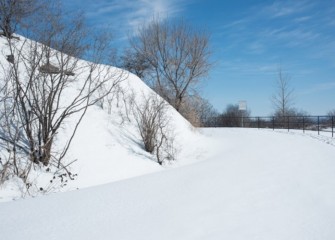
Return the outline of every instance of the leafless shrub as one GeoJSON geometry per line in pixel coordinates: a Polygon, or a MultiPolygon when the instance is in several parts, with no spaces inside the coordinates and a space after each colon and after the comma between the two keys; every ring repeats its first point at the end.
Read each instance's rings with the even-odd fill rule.
{"type": "Polygon", "coordinates": [[[180,114],[190,122],[193,127],[199,127],[203,126],[201,124],[200,116],[199,116],[197,111],[193,104],[193,102],[185,101],[184,100],[180,108],[180,114]]]}
{"type": "Polygon", "coordinates": [[[212,105],[207,99],[205,99],[198,94],[193,94],[195,95],[188,95],[184,100],[181,106],[180,111],[181,115],[182,115],[195,127],[203,127],[210,126],[213,119],[219,115],[212,105]]]}
{"type": "Polygon", "coordinates": [[[134,115],[141,138],[143,142],[145,151],[155,155],[158,163],[161,165],[167,160],[169,161],[174,160],[175,156],[175,149],[173,145],[174,139],[169,123],[169,119],[166,113],[167,104],[164,100],[159,97],[155,95],[152,95],[148,97],[143,96],[143,103],[139,105],[135,103],[133,111],[134,115]]]}
{"type": "Polygon", "coordinates": [[[134,109],[135,101],[135,94],[132,89],[130,94],[129,92],[131,91],[128,89],[121,88],[123,89],[119,91],[118,98],[118,103],[121,99],[122,108],[119,108],[119,115],[121,116],[122,120],[121,124],[122,124],[126,121],[131,123],[131,119],[132,109],[134,109]]]}

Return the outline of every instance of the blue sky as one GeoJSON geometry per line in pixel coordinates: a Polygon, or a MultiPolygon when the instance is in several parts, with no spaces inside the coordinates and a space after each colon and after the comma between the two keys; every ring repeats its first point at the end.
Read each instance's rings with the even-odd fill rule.
{"type": "Polygon", "coordinates": [[[275,81],[279,68],[290,76],[290,83],[294,91],[294,106],[299,110],[303,110],[313,115],[322,115],[335,108],[335,0],[322,0],[260,1],[236,0],[232,1],[204,0],[112,0],[63,0],[64,5],[70,11],[82,10],[86,13],[89,24],[102,30],[108,27],[114,34],[115,46],[121,48],[127,46],[127,36],[134,34],[139,25],[145,24],[155,15],[172,18],[183,18],[195,27],[206,28],[211,34],[211,43],[215,65],[208,78],[201,86],[201,94],[210,101],[217,110],[221,111],[229,104],[234,104],[241,100],[246,100],[252,115],[269,115],[273,113],[271,97],[275,92],[275,81]]]}

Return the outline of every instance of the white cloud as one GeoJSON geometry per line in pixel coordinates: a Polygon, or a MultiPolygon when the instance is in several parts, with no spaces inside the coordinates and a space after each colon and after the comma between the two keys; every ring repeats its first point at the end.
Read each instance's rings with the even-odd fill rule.
{"type": "Polygon", "coordinates": [[[275,18],[287,16],[295,14],[300,13],[312,7],[314,3],[307,1],[276,1],[271,4],[272,5],[267,6],[262,9],[262,12],[273,18],[275,18]]]}
{"type": "Polygon", "coordinates": [[[251,53],[260,54],[264,52],[265,50],[265,48],[264,44],[258,41],[253,41],[255,42],[250,43],[248,47],[249,52],[251,53]]]}
{"type": "Polygon", "coordinates": [[[307,89],[302,90],[300,93],[300,95],[305,95],[327,91],[335,89],[335,82],[323,82],[325,83],[316,84],[311,87],[307,89]]]}
{"type": "Polygon", "coordinates": [[[84,0],[80,2],[80,4],[87,15],[89,21],[93,23],[95,27],[105,27],[107,26],[113,28],[117,32],[118,38],[127,36],[126,35],[130,32],[136,31],[138,27],[150,21],[153,17],[158,16],[162,19],[168,16],[173,17],[183,10],[183,8],[186,4],[184,0],[180,1],[176,0],[129,0],[115,1],[106,0],[94,1],[84,0]]]}
{"type": "Polygon", "coordinates": [[[243,26],[248,23],[248,20],[246,19],[238,19],[240,20],[233,21],[229,23],[222,26],[222,29],[234,28],[243,26]]]}
{"type": "Polygon", "coordinates": [[[313,17],[311,16],[304,16],[296,18],[295,17],[294,21],[299,23],[308,21],[309,20],[313,17]]]}
{"type": "Polygon", "coordinates": [[[262,72],[271,73],[277,73],[279,68],[278,64],[267,64],[259,66],[259,70],[262,72]]]}
{"type": "Polygon", "coordinates": [[[281,32],[277,34],[277,37],[281,39],[287,40],[289,39],[301,41],[306,41],[313,40],[319,36],[319,34],[312,31],[307,31],[300,29],[293,29],[295,30],[290,30],[281,32]]]}

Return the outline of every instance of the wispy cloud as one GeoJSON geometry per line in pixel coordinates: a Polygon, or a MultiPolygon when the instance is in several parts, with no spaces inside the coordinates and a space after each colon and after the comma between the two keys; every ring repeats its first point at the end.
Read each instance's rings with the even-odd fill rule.
{"type": "Polygon", "coordinates": [[[305,22],[311,19],[313,17],[311,16],[300,16],[302,17],[298,17],[294,19],[295,22],[300,23],[305,22]]]}
{"type": "Polygon", "coordinates": [[[268,40],[280,42],[284,45],[291,47],[299,47],[306,46],[312,44],[314,40],[320,36],[320,34],[314,31],[310,31],[300,28],[289,29],[285,28],[280,28],[282,29],[269,29],[264,31],[261,35],[265,38],[270,39],[268,40]]]}
{"type": "Polygon", "coordinates": [[[136,6],[133,6],[127,9],[129,11],[124,16],[124,20],[130,29],[135,30],[140,26],[146,23],[152,19],[152,17],[156,17],[158,16],[163,19],[168,16],[173,16],[182,11],[182,5],[183,7],[182,1],[172,1],[156,0],[152,1],[146,0],[141,0],[136,2],[136,6]]]}
{"type": "Polygon", "coordinates": [[[238,19],[240,20],[236,20],[226,24],[221,27],[223,29],[227,29],[239,27],[243,27],[245,24],[249,22],[248,19],[238,19]]]}
{"type": "MultiPolygon", "coordinates": [[[[248,77],[249,76],[260,76],[265,77],[272,76],[276,75],[276,74],[278,70],[278,64],[274,63],[269,63],[267,64],[260,61],[256,62],[251,62],[241,59],[234,59],[236,60],[227,61],[223,61],[221,65],[220,66],[220,70],[224,73],[228,72],[237,73],[237,71],[240,75],[248,77]]],[[[272,77],[268,78],[272,80],[272,77]]]]}
{"type": "Polygon", "coordinates": [[[245,53],[254,54],[259,54],[266,53],[274,49],[285,51],[290,48],[294,48],[298,50],[306,50],[305,52],[310,54],[311,58],[317,52],[317,48],[323,48],[322,46],[328,46],[330,41],[333,39],[329,34],[330,29],[334,23],[333,17],[335,12],[331,7],[327,8],[328,4],[322,5],[317,5],[315,1],[308,0],[296,1],[289,1],[276,1],[267,5],[255,5],[247,12],[243,13],[244,17],[237,19],[225,24],[221,28],[221,36],[226,36],[227,40],[234,42],[236,47],[240,49],[244,48],[245,53]]]}
{"type": "Polygon", "coordinates": [[[260,65],[259,67],[259,71],[262,72],[273,73],[277,73],[278,71],[278,64],[266,64],[264,65],[260,65]]]}
{"type": "Polygon", "coordinates": [[[136,31],[138,27],[150,21],[154,16],[158,16],[162,19],[175,16],[181,12],[186,4],[185,0],[177,1],[179,0],[124,0],[120,1],[116,0],[101,0],[97,1],[85,0],[73,0],[64,3],[75,6],[80,6],[85,13],[90,23],[96,28],[102,28],[108,27],[113,29],[118,38],[126,37],[130,33],[136,31]]]}
{"type": "Polygon", "coordinates": [[[266,14],[272,18],[275,18],[287,16],[295,14],[300,13],[312,7],[313,6],[313,2],[307,1],[276,1],[271,4],[272,5],[267,6],[262,9],[262,13],[266,14]]]}
{"type": "Polygon", "coordinates": [[[302,95],[307,95],[311,94],[318,93],[325,91],[327,91],[335,89],[335,81],[333,82],[326,82],[318,84],[316,84],[306,89],[300,91],[299,94],[302,95]]]}
{"type": "Polygon", "coordinates": [[[248,49],[250,53],[260,54],[264,52],[265,51],[265,47],[264,44],[259,41],[253,41],[255,42],[251,42],[248,46],[248,49]]]}

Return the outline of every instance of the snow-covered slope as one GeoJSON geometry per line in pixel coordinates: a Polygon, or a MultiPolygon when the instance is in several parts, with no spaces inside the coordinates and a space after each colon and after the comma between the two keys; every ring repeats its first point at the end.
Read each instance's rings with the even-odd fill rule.
{"type": "MultiPolygon", "coordinates": [[[[41,187],[49,192],[60,191],[65,191],[97,185],[158,171],[168,168],[187,164],[191,158],[191,162],[201,159],[201,156],[210,152],[201,145],[201,141],[204,137],[196,130],[178,113],[170,106],[168,105],[167,114],[170,120],[170,127],[175,137],[175,145],[177,150],[176,161],[172,163],[162,167],[155,161],[155,157],[144,151],[140,136],[136,127],[136,123],[126,103],[131,97],[137,103],[141,102],[143,98],[155,94],[143,81],[133,74],[124,72],[125,78],[115,90],[113,93],[113,101],[111,101],[111,110],[105,102],[103,109],[100,104],[89,108],[77,132],[70,149],[65,159],[66,163],[74,162],[68,167],[72,173],[77,175],[76,179],[67,183],[67,186],[61,189],[48,183],[53,176],[45,172],[36,170],[36,177],[33,183],[38,189],[41,187]]],[[[22,186],[22,182],[18,179],[12,179],[0,187],[0,201],[5,201],[20,198],[22,194],[27,194],[22,186]]],[[[72,119],[68,119],[57,137],[56,145],[68,140],[75,123],[72,119]]],[[[0,51],[2,55],[0,59],[2,65],[6,65],[6,54],[8,54],[8,47],[4,38],[0,38],[0,51]]],[[[63,100],[71,99],[71,95],[76,91],[76,84],[72,85],[63,97],[63,100]]],[[[84,76],[89,73],[81,72],[79,76],[84,76]]],[[[80,65],[85,65],[85,61],[81,61],[80,65]]],[[[20,42],[25,40],[22,36],[20,42]]]]}
{"type": "MultiPolygon", "coordinates": [[[[153,239],[212,239],[249,240],[264,239],[297,240],[316,239],[331,240],[335,238],[335,147],[305,135],[277,133],[271,130],[243,129],[209,129],[203,131],[209,137],[217,142],[217,154],[204,161],[178,168],[138,177],[97,187],[85,189],[38,198],[0,204],[0,225],[1,239],[7,240],[32,239],[69,239],[73,240],[106,239],[153,239]]],[[[329,138],[329,142],[335,141],[329,138]]]]}
{"type": "MultiPolygon", "coordinates": [[[[195,129],[178,113],[169,105],[167,114],[171,120],[170,123],[175,135],[177,154],[177,161],[163,167],[159,166],[155,160],[155,157],[144,151],[136,125],[135,120],[130,115],[130,121],[124,120],[125,110],[120,102],[118,107],[115,102],[111,115],[97,107],[95,107],[89,110],[72,145],[71,153],[69,157],[78,158],[77,166],[78,176],[77,180],[73,182],[74,185],[83,186],[90,186],[123,179],[165,169],[171,167],[187,164],[190,157],[192,162],[199,161],[203,154],[210,154],[208,149],[202,146],[202,139],[206,137],[203,136],[195,129]],[[193,156],[200,155],[197,157],[193,156]]],[[[135,101],[140,102],[142,97],[154,94],[152,90],[145,85],[137,76],[130,73],[126,80],[121,83],[121,87],[128,93],[135,92],[136,96],[135,101]]]]}

